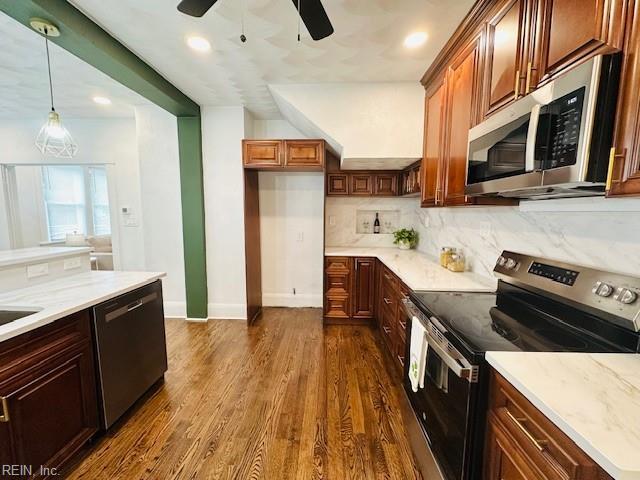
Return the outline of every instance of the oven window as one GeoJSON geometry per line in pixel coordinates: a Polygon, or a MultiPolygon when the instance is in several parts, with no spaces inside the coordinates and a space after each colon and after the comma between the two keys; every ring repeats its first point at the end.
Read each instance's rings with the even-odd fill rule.
{"type": "Polygon", "coordinates": [[[530,118],[530,113],[481,137],[470,142],[469,147],[469,156],[467,184],[472,184],[490,180],[512,176],[525,173],[526,142],[530,118]]]}

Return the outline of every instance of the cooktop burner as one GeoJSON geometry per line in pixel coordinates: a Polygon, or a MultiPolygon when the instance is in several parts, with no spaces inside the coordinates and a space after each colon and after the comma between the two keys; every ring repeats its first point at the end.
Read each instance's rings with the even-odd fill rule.
{"type": "Polygon", "coordinates": [[[411,297],[421,310],[428,312],[430,317],[435,317],[448,331],[449,340],[456,346],[476,355],[483,355],[488,351],[560,351],[583,352],[605,352],[616,351],[615,347],[593,335],[591,335],[571,326],[568,318],[570,314],[575,318],[574,312],[567,312],[565,316],[551,315],[508,294],[497,293],[427,292],[412,292],[411,297]]]}

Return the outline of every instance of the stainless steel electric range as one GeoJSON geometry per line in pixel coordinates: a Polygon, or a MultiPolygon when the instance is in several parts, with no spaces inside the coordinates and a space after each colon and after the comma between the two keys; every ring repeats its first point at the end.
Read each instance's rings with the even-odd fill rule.
{"type": "Polygon", "coordinates": [[[414,393],[408,378],[409,361],[405,367],[404,386],[425,437],[445,478],[449,480],[475,480],[482,477],[482,458],[486,417],[488,366],[484,359],[486,351],[640,352],[640,279],[552,260],[505,251],[498,259],[494,271],[499,280],[496,293],[430,292],[413,291],[404,306],[410,318],[408,329],[416,322],[421,322],[426,329],[427,349],[425,386],[414,393]]]}

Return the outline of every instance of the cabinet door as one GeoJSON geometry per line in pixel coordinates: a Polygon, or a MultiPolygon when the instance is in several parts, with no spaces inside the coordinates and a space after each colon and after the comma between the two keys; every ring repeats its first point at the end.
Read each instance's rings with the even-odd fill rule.
{"type": "Polygon", "coordinates": [[[478,65],[480,38],[472,43],[457,57],[449,68],[448,74],[447,101],[447,145],[444,198],[444,205],[462,205],[466,203],[465,188],[467,169],[468,133],[477,112],[477,94],[479,90],[478,65]]]}
{"type": "Polygon", "coordinates": [[[487,115],[512,101],[522,93],[521,80],[525,73],[522,63],[524,31],[523,32],[525,7],[526,0],[508,0],[500,10],[487,24],[487,40],[485,78],[485,85],[486,91],[484,103],[484,114],[487,115]]]}
{"type": "Polygon", "coordinates": [[[352,259],[349,257],[325,257],[325,308],[324,317],[330,319],[349,320],[351,311],[351,293],[352,289],[351,282],[351,263],[352,259]]]}
{"type": "Polygon", "coordinates": [[[543,83],[560,72],[569,68],[578,62],[600,53],[610,53],[622,48],[625,22],[630,25],[634,22],[624,21],[624,0],[544,0],[538,14],[538,26],[536,34],[536,50],[534,63],[536,70],[538,83],[543,83]]]}
{"type": "Polygon", "coordinates": [[[354,268],[352,298],[352,318],[366,319],[373,318],[374,314],[375,271],[375,258],[354,258],[354,268]]]}
{"type": "Polygon", "coordinates": [[[628,20],[629,29],[624,48],[625,52],[618,106],[614,156],[611,160],[612,181],[608,192],[608,196],[640,196],[640,97],[638,93],[640,89],[640,0],[636,0],[630,4],[628,20]]]}
{"type": "Polygon", "coordinates": [[[397,186],[398,184],[398,174],[376,174],[374,181],[374,194],[377,196],[396,196],[398,192],[397,186]]]}
{"type": "Polygon", "coordinates": [[[366,174],[350,174],[350,188],[349,195],[367,196],[371,196],[373,193],[373,182],[372,175],[366,174]]]}
{"type": "Polygon", "coordinates": [[[442,179],[444,155],[444,121],[446,94],[446,82],[442,80],[427,88],[425,98],[425,111],[423,155],[421,173],[422,177],[421,184],[421,207],[427,207],[439,205],[442,199],[443,183],[442,179]]]}
{"type": "Polygon", "coordinates": [[[348,174],[342,174],[328,173],[327,176],[327,195],[332,196],[348,195],[348,174]]]}
{"type": "Polygon", "coordinates": [[[4,464],[28,465],[33,467],[33,472],[38,472],[41,466],[59,469],[67,459],[81,447],[97,430],[98,423],[96,391],[92,350],[88,342],[84,349],[50,361],[36,372],[16,377],[1,387],[0,394],[5,400],[3,411],[6,421],[0,424],[0,456],[4,464]]]}
{"type": "Polygon", "coordinates": [[[245,168],[277,168],[282,167],[283,163],[282,156],[282,142],[279,140],[243,140],[243,158],[245,168]]]}
{"type": "Polygon", "coordinates": [[[324,168],[325,159],[324,150],[324,142],[321,140],[286,140],[284,143],[284,150],[285,156],[284,167],[299,168],[307,170],[320,170],[324,168]]]}
{"type": "Polygon", "coordinates": [[[490,419],[487,432],[485,448],[485,471],[484,480],[531,480],[540,478],[531,467],[518,453],[511,442],[495,421],[490,419]]]}

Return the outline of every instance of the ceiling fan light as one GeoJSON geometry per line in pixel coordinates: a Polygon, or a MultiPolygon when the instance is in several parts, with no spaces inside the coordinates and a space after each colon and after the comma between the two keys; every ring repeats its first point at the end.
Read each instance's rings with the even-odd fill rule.
{"type": "Polygon", "coordinates": [[[41,128],[35,143],[37,147],[43,155],[59,158],[72,158],[76,155],[78,148],[71,135],[61,122],[59,114],[53,110],[49,113],[47,122],[41,128]]]}

